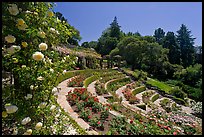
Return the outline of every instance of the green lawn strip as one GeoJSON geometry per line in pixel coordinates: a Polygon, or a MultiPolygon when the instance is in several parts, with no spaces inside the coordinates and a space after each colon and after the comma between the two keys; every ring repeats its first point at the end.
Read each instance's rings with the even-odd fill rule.
{"type": "Polygon", "coordinates": [[[128,78],[126,77],[118,79],[117,79],[107,84],[107,90],[110,91],[114,91],[123,86],[131,82],[129,76],[128,78]]]}
{"type": "Polygon", "coordinates": [[[138,94],[146,90],[146,87],[145,86],[141,86],[136,88],[132,91],[133,96],[134,95],[138,94]]]}
{"type": "Polygon", "coordinates": [[[90,77],[89,77],[84,80],[84,84],[85,88],[87,88],[89,84],[98,79],[99,77],[99,75],[94,75],[90,77]]]}
{"type": "Polygon", "coordinates": [[[173,89],[172,87],[168,85],[163,82],[161,82],[157,80],[150,78],[146,81],[146,83],[151,85],[152,86],[158,87],[159,89],[165,91],[168,95],[169,93],[169,91],[173,89]]]}

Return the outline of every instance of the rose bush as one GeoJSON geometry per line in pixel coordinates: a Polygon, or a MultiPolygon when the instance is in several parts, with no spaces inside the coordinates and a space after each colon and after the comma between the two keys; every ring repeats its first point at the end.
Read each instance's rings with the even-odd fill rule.
{"type": "MultiPolygon", "coordinates": [[[[19,130],[15,130],[14,134],[50,134],[51,132],[47,126],[52,124],[54,117],[50,113],[50,108],[47,108],[51,102],[57,103],[55,102],[52,90],[57,85],[57,78],[62,74],[63,70],[72,70],[75,66],[75,56],[70,55],[63,63],[61,59],[64,56],[53,50],[54,47],[60,44],[68,44],[68,40],[74,36],[79,35],[79,32],[67,22],[59,20],[53,12],[54,3],[46,2],[3,2],[2,5],[2,66],[3,72],[9,72],[10,84],[2,84],[2,117],[3,115],[2,123],[3,125],[7,124],[7,128],[13,129],[14,127],[19,130]],[[21,120],[27,117],[29,117],[22,122],[27,125],[25,126],[21,125],[21,120]],[[40,123],[36,128],[41,130],[35,130],[36,123],[42,122],[42,128],[40,123]],[[56,33],[50,32],[50,28],[54,28],[56,33]],[[11,105],[5,105],[9,103],[11,105]]],[[[52,111],[55,109],[53,106],[52,111]]]]}

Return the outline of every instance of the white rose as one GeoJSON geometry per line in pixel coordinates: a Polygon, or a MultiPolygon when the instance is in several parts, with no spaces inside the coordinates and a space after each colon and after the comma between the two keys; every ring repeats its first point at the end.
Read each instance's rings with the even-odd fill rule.
{"type": "Polygon", "coordinates": [[[16,40],[16,38],[14,37],[15,36],[9,35],[5,37],[5,40],[9,43],[14,43],[16,40]]]}
{"type": "Polygon", "coordinates": [[[13,54],[21,49],[21,47],[19,46],[13,45],[9,48],[5,50],[10,54],[13,54]]]}
{"type": "Polygon", "coordinates": [[[17,26],[19,30],[26,30],[27,27],[29,27],[25,24],[21,25],[19,25],[17,26]]]}
{"type": "Polygon", "coordinates": [[[42,38],[45,38],[45,32],[41,31],[39,33],[38,31],[38,36],[42,38]]]}
{"type": "Polygon", "coordinates": [[[18,107],[14,105],[6,105],[5,107],[6,111],[8,114],[15,113],[18,109],[18,107]]]}
{"type": "Polygon", "coordinates": [[[10,7],[8,7],[8,10],[11,15],[17,15],[19,12],[18,8],[16,4],[9,4],[10,7]]]}
{"type": "Polygon", "coordinates": [[[34,88],[33,84],[32,86],[31,84],[30,89],[33,90],[34,88]]]}
{"type": "Polygon", "coordinates": [[[26,101],[27,100],[32,98],[32,94],[27,94],[27,96],[25,96],[26,101]]]}
{"type": "Polygon", "coordinates": [[[57,107],[54,105],[52,105],[50,109],[51,111],[55,109],[57,107]]]}
{"type": "Polygon", "coordinates": [[[58,90],[55,86],[52,90],[52,92],[54,95],[57,91],[58,93],[58,90]]]}
{"type": "Polygon", "coordinates": [[[43,51],[47,49],[48,47],[46,43],[43,43],[39,44],[39,46],[40,50],[44,50],[43,51]]]}
{"type": "Polygon", "coordinates": [[[50,31],[54,33],[57,31],[53,28],[50,28],[50,31]]]}
{"type": "Polygon", "coordinates": [[[37,79],[37,80],[41,81],[45,79],[41,76],[40,75],[37,79]]]}
{"type": "Polygon", "coordinates": [[[28,129],[23,135],[31,135],[32,133],[32,129],[28,129]]]}
{"type": "Polygon", "coordinates": [[[51,67],[50,70],[50,72],[54,73],[54,71],[51,67]]]}
{"type": "Polygon", "coordinates": [[[66,74],[67,71],[65,70],[62,72],[64,76],[65,73],[66,74]]]}
{"type": "Polygon", "coordinates": [[[45,108],[47,104],[46,102],[41,102],[43,103],[40,103],[38,107],[41,108],[45,108]]]}
{"type": "Polygon", "coordinates": [[[25,68],[26,68],[26,65],[23,65],[20,67],[25,68]]]}
{"type": "Polygon", "coordinates": [[[37,130],[41,129],[43,124],[40,122],[38,122],[35,127],[36,131],[37,130]]]}
{"type": "Polygon", "coordinates": [[[44,57],[44,55],[40,52],[35,52],[32,57],[33,57],[34,60],[39,61],[43,59],[44,57]]]}
{"type": "Polygon", "coordinates": [[[25,118],[21,121],[22,126],[23,125],[25,125],[31,121],[31,118],[29,117],[27,117],[25,118]]]}
{"type": "Polygon", "coordinates": [[[14,128],[12,135],[17,135],[18,133],[18,129],[16,128],[14,128]]]}

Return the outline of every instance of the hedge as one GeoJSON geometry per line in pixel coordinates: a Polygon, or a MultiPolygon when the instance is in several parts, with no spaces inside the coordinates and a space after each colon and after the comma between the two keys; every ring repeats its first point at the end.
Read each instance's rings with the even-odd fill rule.
{"type": "Polygon", "coordinates": [[[155,94],[154,96],[153,94],[151,101],[152,99],[152,102],[156,101],[159,97],[159,94],[155,94]]]}
{"type": "Polygon", "coordinates": [[[123,78],[125,77],[118,79],[117,79],[108,83],[107,86],[107,90],[109,91],[110,90],[110,86],[118,82],[121,82],[130,81],[130,78],[128,77],[123,78]]]}
{"type": "Polygon", "coordinates": [[[180,98],[175,98],[177,97],[173,96],[173,99],[176,103],[186,106],[188,105],[184,100],[180,98]]]}
{"type": "Polygon", "coordinates": [[[136,105],[136,106],[144,110],[146,110],[146,105],[144,104],[140,104],[136,105]]]}
{"type": "Polygon", "coordinates": [[[84,85],[86,89],[90,83],[98,79],[98,75],[94,75],[90,77],[89,77],[84,80],[84,85]]]}
{"type": "Polygon", "coordinates": [[[135,95],[141,92],[146,90],[146,87],[145,86],[141,86],[139,87],[138,87],[132,91],[132,94],[135,95]]]}

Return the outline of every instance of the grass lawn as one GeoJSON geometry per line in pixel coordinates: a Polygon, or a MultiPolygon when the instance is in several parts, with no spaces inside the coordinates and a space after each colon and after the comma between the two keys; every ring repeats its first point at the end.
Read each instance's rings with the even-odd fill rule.
{"type": "Polygon", "coordinates": [[[147,83],[153,86],[155,86],[164,91],[167,93],[169,93],[170,90],[172,90],[172,87],[164,83],[157,80],[151,79],[153,78],[148,78],[147,83]]]}

